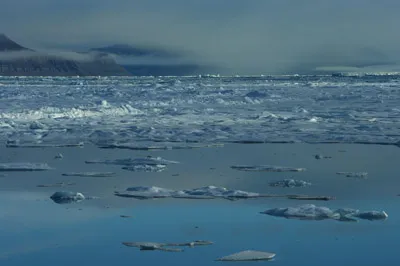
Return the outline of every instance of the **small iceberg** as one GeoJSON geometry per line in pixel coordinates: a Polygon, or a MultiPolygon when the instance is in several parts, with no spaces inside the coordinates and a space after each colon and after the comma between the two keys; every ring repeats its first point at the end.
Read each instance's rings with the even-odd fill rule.
{"type": "Polygon", "coordinates": [[[46,163],[0,163],[0,171],[42,171],[51,170],[52,168],[46,163]]]}
{"type": "Polygon", "coordinates": [[[269,185],[273,187],[283,187],[287,188],[302,187],[307,187],[313,185],[310,183],[302,180],[288,179],[278,181],[270,182],[269,185]]]}
{"type": "Polygon", "coordinates": [[[66,204],[76,202],[80,202],[84,200],[85,200],[85,196],[81,193],[77,192],[65,191],[58,191],[60,192],[56,192],[50,197],[55,203],[62,204],[66,204]]]}
{"type": "Polygon", "coordinates": [[[112,177],[116,175],[114,172],[70,172],[68,173],[64,173],[61,175],[66,176],[70,176],[87,177],[112,177]]]}
{"type": "Polygon", "coordinates": [[[312,204],[307,204],[296,207],[278,208],[270,209],[260,213],[278,217],[283,217],[288,219],[311,220],[319,220],[332,219],[340,221],[357,221],[357,219],[364,219],[372,221],[377,220],[385,220],[388,216],[386,212],[382,211],[366,211],[362,212],[356,209],[352,209],[348,208],[342,209],[332,210],[329,208],[316,206],[312,204]]]}
{"type": "Polygon", "coordinates": [[[307,170],[304,168],[283,167],[281,166],[261,165],[238,165],[236,166],[231,166],[232,169],[240,170],[241,171],[257,171],[276,172],[299,172],[307,170]]]}
{"type": "Polygon", "coordinates": [[[269,260],[273,259],[276,255],[275,253],[266,252],[250,250],[247,250],[236,253],[217,259],[217,261],[256,261],[269,260]]]}

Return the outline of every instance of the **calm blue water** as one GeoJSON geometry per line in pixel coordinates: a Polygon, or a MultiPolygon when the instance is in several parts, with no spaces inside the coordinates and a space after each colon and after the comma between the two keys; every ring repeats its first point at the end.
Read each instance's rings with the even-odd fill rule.
{"type": "MultiPolygon", "coordinates": [[[[13,266],[30,264],[47,266],[56,264],[60,266],[77,264],[96,265],[124,264],[149,265],[211,265],[221,263],[212,261],[216,258],[246,249],[262,250],[278,253],[274,262],[264,262],[276,265],[398,265],[397,254],[397,241],[400,236],[398,225],[400,221],[397,204],[383,201],[377,202],[363,201],[363,205],[386,210],[390,215],[389,219],[383,222],[361,221],[357,223],[342,223],[334,221],[301,221],[276,218],[257,213],[269,207],[279,205],[278,201],[273,204],[264,203],[246,204],[242,202],[208,201],[183,201],[153,202],[132,201],[132,208],[112,209],[87,208],[83,210],[73,209],[65,210],[64,206],[56,205],[49,201],[31,201],[24,199],[12,198],[12,194],[1,195],[2,209],[9,209],[12,214],[1,222],[1,265],[13,266]],[[215,245],[192,248],[186,248],[185,252],[177,253],[142,251],[120,245],[123,241],[184,242],[198,239],[215,241],[215,245]],[[133,215],[128,219],[119,218],[120,214],[133,215]]],[[[246,262],[238,265],[250,265],[246,262]]],[[[288,204],[289,200],[280,204],[288,204]]]]}

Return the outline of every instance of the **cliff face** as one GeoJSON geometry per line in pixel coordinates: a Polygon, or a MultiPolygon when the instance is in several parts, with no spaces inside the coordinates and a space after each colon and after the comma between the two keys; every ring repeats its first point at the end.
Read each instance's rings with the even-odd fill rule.
{"type": "Polygon", "coordinates": [[[87,54],[85,60],[76,60],[54,55],[45,55],[24,47],[11,40],[6,36],[0,34],[0,76],[130,76],[129,72],[119,65],[109,56],[97,54],[87,54]]]}

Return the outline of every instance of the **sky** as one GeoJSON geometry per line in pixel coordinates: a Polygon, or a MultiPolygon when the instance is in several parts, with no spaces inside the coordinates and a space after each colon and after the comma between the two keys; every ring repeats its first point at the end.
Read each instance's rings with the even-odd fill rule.
{"type": "Polygon", "coordinates": [[[111,1],[107,0],[1,0],[0,19],[0,31],[25,46],[40,49],[79,50],[119,43],[156,47],[180,51],[190,54],[191,60],[203,64],[223,67],[234,73],[260,73],[294,71],[329,66],[354,66],[358,67],[373,64],[384,64],[400,61],[400,35],[397,28],[400,23],[400,1],[394,0],[306,0],[302,1],[296,0],[206,0],[198,1],[176,0],[115,0],[111,1]]]}

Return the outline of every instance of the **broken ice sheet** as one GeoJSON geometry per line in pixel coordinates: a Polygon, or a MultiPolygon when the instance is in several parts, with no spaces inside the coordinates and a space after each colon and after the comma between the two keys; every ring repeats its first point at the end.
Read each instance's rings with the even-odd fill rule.
{"type": "Polygon", "coordinates": [[[116,175],[114,172],[67,172],[69,173],[64,173],[61,175],[66,176],[70,176],[87,177],[112,177],[116,175]]]}
{"type": "Polygon", "coordinates": [[[286,167],[281,166],[263,165],[237,165],[235,166],[231,166],[232,169],[234,169],[242,171],[257,171],[276,172],[299,172],[307,170],[304,168],[300,168],[286,167]]]}
{"type": "Polygon", "coordinates": [[[266,252],[250,250],[247,250],[236,253],[217,259],[217,261],[252,261],[269,260],[273,259],[276,255],[275,253],[266,252]]]}
{"type": "Polygon", "coordinates": [[[327,207],[322,207],[311,204],[306,204],[295,207],[281,208],[275,208],[267,210],[260,213],[265,214],[272,216],[283,217],[288,219],[311,220],[319,220],[332,219],[340,221],[353,221],[357,219],[364,219],[372,221],[375,220],[384,220],[389,216],[383,211],[364,211],[362,212],[356,209],[349,208],[333,210],[327,207]]]}
{"type": "Polygon", "coordinates": [[[46,163],[0,163],[0,171],[43,171],[53,169],[46,163]]]}
{"type": "Polygon", "coordinates": [[[274,181],[269,183],[270,186],[275,187],[286,187],[290,188],[297,187],[307,187],[313,185],[310,183],[302,180],[288,179],[283,179],[285,180],[274,181]]]}

